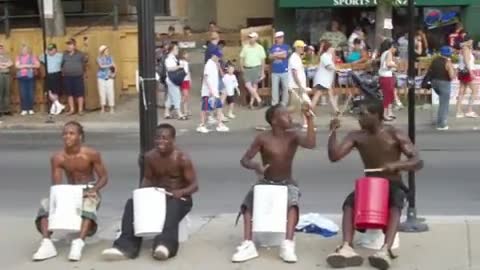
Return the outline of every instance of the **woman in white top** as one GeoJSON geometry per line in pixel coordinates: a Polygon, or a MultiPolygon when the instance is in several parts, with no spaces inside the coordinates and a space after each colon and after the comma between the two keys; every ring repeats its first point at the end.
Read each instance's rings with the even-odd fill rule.
{"type": "Polygon", "coordinates": [[[393,75],[393,71],[397,66],[394,60],[394,55],[397,49],[396,48],[391,40],[387,39],[381,44],[380,49],[380,68],[378,72],[380,77],[379,81],[381,90],[383,94],[384,116],[384,121],[393,121],[395,118],[392,108],[393,101],[395,100],[395,78],[393,75]]]}
{"type": "Polygon", "coordinates": [[[187,117],[192,115],[190,107],[190,99],[191,81],[191,77],[188,60],[188,54],[186,50],[180,50],[179,54],[180,64],[185,70],[186,74],[186,76],[180,87],[181,88],[182,96],[182,107],[184,116],[187,117]]]}
{"type": "Polygon", "coordinates": [[[167,72],[167,76],[166,81],[168,97],[165,103],[165,118],[170,119],[171,117],[170,112],[170,108],[172,104],[176,112],[179,120],[184,120],[186,119],[183,114],[181,110],[181,92],[180,87],[172,82],[169,77],[169,72],[175,71],[179,69],[183,68],[177,57],[179,53],[179,47],[175,44],[170,44],[168,47],[168,55],[165,60],[165,65],[167,72]]]}
{"type": "Polygon", "coordinates": [[[461,43],[461,53],[459,58],[458,77],[460,84],[459,93],[457,98],[456,111],[456,117],[459,118],[468,117],[472,118],[476,118],[479,116],[473,110],[473,105],[475,98],[477,95],[477,87],[473,83],[475,78],[473,72],[472,72],[475,65],[475,60],[474,56],[472,52],[473,45],[473,41],[470,37],[466,36],[463,43],[461,43]],[[468,111],[465,115],[462,108],[462,102],[463,102],[465,93],[467,88],[472,89],[468,105],[468,111]]]}
{"type": "Polygon", "coordinates": [[[322,47],[319,53],[320,57],[320,62],[314,77],[314,87],[316,91],[312,100],[312,108],[315,108],[324,91],[327,91],[332,108],[335,114],[339,115],[338,100],[338,95],[332,91],[333,85],[335,78],[336,72],[336,68],[334,59],[335,55],[335,49],[330,42],[325,42],[322,47]]]}

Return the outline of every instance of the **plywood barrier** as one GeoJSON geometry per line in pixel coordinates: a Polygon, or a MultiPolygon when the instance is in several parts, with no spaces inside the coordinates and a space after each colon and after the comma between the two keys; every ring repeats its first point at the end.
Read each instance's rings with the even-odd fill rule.
{"type": "MultiPolygon", "coordinates": [[[[65,42],[72,37],[76,39],[78,49],[83,51],[88,55],[89,59],[85,78],[86,82],[86,109],[90,110],[99,108],[99,98],[97,88],[97,80],[96,75],[98,68],[96,62],[98,55],[98,49],[100,45],[106,45],[110,47],[111,54],[117,66],[117,74],[115,82],[115,92],[117,97],[122,94],[135,94],[135,72],[138,67],[138,61],[137,28],[132,26],[123,26],[117,31],[112,31],[112,27],[94,27],[90,28],[85,31],[85,27],[73,27],[67,29],[67,35],[63,37],[46,38],[48,43],[52,42],[57,44],[59,51],[64,51],[66,48],[65,42]]],[[[25,44],[32,48],[33,54],[36,56],[41,55],[43,50],[42,31],[36,28],[30,29],[13,29],[9,38],[4,35],[0,35],[0,42],[4,44],[13,61],[20,51],[21,45],[25,44]]],[[[36,81],[35,102],[35,110],[45,110],[45,104],[46,100],[43,94],[43,77],[39,76],[36,81]]],[[[15,70],[13,67],[11,71],[12,77],[12,84],[11,88],[12,96],[12,107],[13,111],[19,111],[19,93],[17,80],[14,78],[15,70]]]]}

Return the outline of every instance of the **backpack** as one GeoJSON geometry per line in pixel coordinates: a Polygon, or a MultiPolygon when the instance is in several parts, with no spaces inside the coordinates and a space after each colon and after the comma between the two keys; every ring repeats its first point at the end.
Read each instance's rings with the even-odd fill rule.
{"type": "Polygon", "coordinates": [[[165,61],[167,56],[165,53],[164,55],[160,56],[158,61],[157,68],[157,72],[160,78],[160,82],[163,84],[165,84],[167,76],[167,70],[165,65],[165,61]]]}

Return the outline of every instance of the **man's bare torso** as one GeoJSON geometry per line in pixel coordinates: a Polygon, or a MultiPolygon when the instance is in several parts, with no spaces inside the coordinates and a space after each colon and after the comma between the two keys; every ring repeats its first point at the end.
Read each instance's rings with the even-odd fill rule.
{"type": "Polygon", "coordinates": [[[176,149],[170,156],[166,157],[162,157],[157,151],[153,150],[146,154],[146,162],[149,162],[152,174],[152,178],[151,181],[154,186],[164,188],[168,191],[180,189],[185,188],[188,184],[184,178],[183,169],[184,169],[182,160],[184,154],[180,150],[176,149]]]}
{"type": "Polygon", "coordinates": [[[287,132],[283,137],[275,136],[270,132],[267,132],[259,135],[259,137],[261,144],[260,154],[264,165],[269,165],[264,175],[265,175],[266,180],[273,181],[277,181],[292,180],[292,167],[293,159],[297,150],[298,146],[296,134],[292,132],[287,132]]]}
{"type": "MultiPolygon", "coordinates": [[[[359,131],[354,134],[355,146],[359,152],[366,170],[367,169],[383,168],[385,164],[392,162],[396,162],[400,160],[402,151],[401,150],[399,141],[396,135],[396,130],[391,126],[386,125],[376,134],[370,134],[366,131],[359,131]]],[[[394,180],[400,179],[400,174],[387,175],[381,172],[368,175],[383,177],[394,180]]]]}
{"type": "Polygon", "coordinates": [[[93,160],[93,156],[97,152],[93,149],[88,147],[82,146],[79,153],[73,155],[67,154],[64,150],[60,151],[54,155],[54,159],[58,161],[59,166],[63,169],[66,176],[69,184],[87,184],[95,180],[94,171],[93,160]]]}

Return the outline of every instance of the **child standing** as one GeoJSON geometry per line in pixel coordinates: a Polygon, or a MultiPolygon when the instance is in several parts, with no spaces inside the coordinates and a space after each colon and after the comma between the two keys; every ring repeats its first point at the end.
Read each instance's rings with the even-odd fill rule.
{"type": "Polygon", "coordinates": [[[222,103],[220,99],[219,87],[219,83],[220,79],[218,62],[219,58],[219,53],[214,53],[205,65],[201,93],[202,99],[200,120],[201,122],[198,128],[197,127],[197,132],[204,133],[210,132],[206,125],[207,116],[209,112],[215,112],[217,119],[217,124],[216,131],[221,132],[228,132],[229,128],[224,125],[222,121],[223,115],[221,111],[222,107],[222,103]]]}
{"type": "Polygon", "coordinates": [[[179,54],[180,63],[183,67],[187,75],[186,76],[182,84],[181,83],[182,99],[182,106],[183,114],[187,117],[191,116],[190,103],[190,95],[189,95],[191,88],[191,76],[189,68],[188,57],[188,52],[185,50],[181,50],[179,54]]]}
{"type": "Polygon", "coordinates": [[[239,97],[240,96],[239,85],[236,77],[234,73],[235,69],[233,65],[228,65],[227,68],[227,74],[224,75],[223,80],[225,86],[226,98],[226,104],[228,104],[228,110],[227,117],[231,119],[232,119],[236,118],[233,112],[235,100],[235,91],[239,97]]]}

